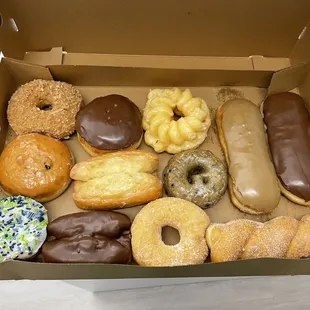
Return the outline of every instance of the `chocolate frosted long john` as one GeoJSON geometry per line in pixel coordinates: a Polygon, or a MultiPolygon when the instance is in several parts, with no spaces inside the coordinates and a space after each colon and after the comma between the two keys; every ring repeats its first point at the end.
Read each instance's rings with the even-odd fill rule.
{"type": "Polygon", "coordinates": [[[130,230],[131,224],[130,219],[126,215],[114,212],[104,211],[99,212],[82,212],[63,216],[55,220],[48,225],[48,232],[50,237],[54,237],[54,239],[48,241],[43,245],[42,254],[44,262],[55,263],[102,263],[125,264],[129,263],[132,257],[131,244],[131,238],[130,234],[123,235],[124,232],[130,230]]]}
{"type": "Polygon", "coordinates": [[[57,239],[65,238],[74,236],[78,235],[87,236],[91,236],[95,237],[100,236],[105,236],[111,238],[115,238],[121,235],[124,231],[128,231],[130,229],[131,223],[130,219],[125,215],[120,213],[112,212],[107,211],[103,212],[102,211],[98,212],[94,211],[95,212],[82,212],[66,215],[56,219],[48,225],[48,232],[50,236],[53,236],[57,239]]]}
{"type": "Polygon", "coordinates": [[[299,95],[288,92],[284,92],[269,96],[264,102],[263,108],[264,116],[264,120],[267,127],[267,132],[269,145],[277,175],[283,187],[282,190],[283,194],[293,201],[302,204],[310,204],[310,139],[309,135],[310,131],[310,123],[308,111],[304,101],[299,95]]]}
{"type": "Polygon", "coordinates": [[[47,242],[43,247],[42,252],[45,262],[54,263],[100,263],[127,264],[131,261],[132,255],[131,253],[130,238],[129,234],[116,239],[112,239],[104,237],[96,238],[87,236],[81,237],[76,237],[68,239],[55,240],[47,242]]]}

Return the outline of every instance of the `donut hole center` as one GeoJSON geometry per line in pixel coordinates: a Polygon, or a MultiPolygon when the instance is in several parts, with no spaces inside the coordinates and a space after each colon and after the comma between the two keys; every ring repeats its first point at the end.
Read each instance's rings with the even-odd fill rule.
{"type": "MultiPolygon", "coordinates": [[[[199,175],[205,172],[205,169],[201,166],[196,166],[192,168],[187,172],[187,179],[190,184],[193,184],[194,182],[194,176],[199,175]]],[[[208,179],[207,177],[203,177],[203,182],[205,185],[208,181],[208,179]]]]}
{"type": "Polygon", "coordinates": [[[38,108],[43,111],[48,111],[52,110],[53,107],[52,104],[49,103],[45,101],[41,101],[37,104],[37,108],[38,108]]]}
{"type": "Polygon", "coordinates": [[[165,245],[169,245],[172,246],[178,244],[180,241],[180,235],[178,230],[170,226],[164,226],[163,228],[162,226],[161,236],[163,241],[165,245]]]}
{"type": "Polygon", "coordinates": [[[48,162],[44,162],[44,167],[46,171],[47,169],[47,171],[51,169],[52,168],[52,164],[48,162]]]}
{"type": "Polygon", "coordinates": [[[178,121],[180,118],[184,116],[181,111],[180,111],[176,108],[172,111],[174,112],[173,119],[174,121],[178,121]]]}
{"type": "Polygon", "coordinates": [[[208,184],[209,180],[209,178],[204,176],[202,179],[203,184],[208,184]]]}

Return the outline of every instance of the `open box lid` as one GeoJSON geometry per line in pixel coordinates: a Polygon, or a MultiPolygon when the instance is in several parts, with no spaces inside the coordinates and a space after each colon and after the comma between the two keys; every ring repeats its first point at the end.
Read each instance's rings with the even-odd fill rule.
{"type": "Polygon", "coordinates": [[[6,56],[22,59],[26,51],[46,50],[56,46],[62,46],[67,52],[86,53],[153,55],[231,56],[236,57],[247,57],[253,55],[259,55],[270,57],[293,57],[307,59],[310,48],[310,30],[306,32],[306,26],[310,18],[310,2],[302,0],[287,1],[277,0],[255,0],[249,1],[243,0],[179,1],[175,0],[169,1],[159,0],[155,1],[85,0],[57,0],[49,1],[33,0],[29,1],[17,0],[1,0],[0,5],[1,23],[0,32],[0,48],[6,56]]]}

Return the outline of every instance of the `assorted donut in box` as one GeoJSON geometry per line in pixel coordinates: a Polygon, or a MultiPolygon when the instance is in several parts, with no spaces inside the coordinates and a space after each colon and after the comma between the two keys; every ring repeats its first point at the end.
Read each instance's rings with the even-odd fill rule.
{"type": "Polygon", "coordinates": [[[260,98],[256,103],[242,96],[220,102],[209,88],[182,89],[178,88],[151,89],[145,88],[138,95],[125,89],[113,92],[107,87],[98,88],[91,94],[84,89],[62,82],[39,80],[32,81],[18,88],[9,100],[7,112],[8,121],[14,134],[0,155],[0,184],[6,197],[0,199],[0,262],[16,259],[52,263],[136,264],[147,267],[192,265],[255,258],[310,258],[310,227],[306,207],[309,203],[310,176],[307,164],[310,157],[309,119],[304,101],[298,94],[282,93],[260,98]],[[296,209],[302,219],[292,217],[296,209]]]}

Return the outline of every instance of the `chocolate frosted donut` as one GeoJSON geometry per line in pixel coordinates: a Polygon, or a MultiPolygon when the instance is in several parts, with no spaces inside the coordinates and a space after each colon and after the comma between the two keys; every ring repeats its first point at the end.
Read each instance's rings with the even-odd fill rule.
{"type": "Polygon", "coordinates": [[[125,215],[120,213],[105,211],[107,212],[95,212],[80,212],[60,217],[49,224],[48,229],[48,233],[58,239],[71,237],[76,235],[91,236],[105,236],[111,238],[115,238],[121,235],[125,231],[130,229],[131,223],[130,219],[125,215]]]}
{"type": "Polygon", "coordinates": [[[95,238],[90,236],[80,236],[69,239],[53,240],[46,243],[43,248],[44,262],[57,263],[100,263],[123,264],[128,264],[131,260],[131,255],[130,236],[126,235],[116,239],[110,239],[106,237],[95,238]]]}
{"type": "Polygon", "coordinates": [[[309,135],[310,131],[310,121],[308,112],[305,102],[299,95],[288,92],[284,92],[268,96],[264,102],[263,107],[264,119],[267,129],[268,141],[276,172],[280,182],[281,192],[289,199],[296,203],[310,206],[310,139],[309,135]]]}
{"type": "Polygon", "coordinates": [[[129,263],[132,257],[131,246],[131,238],[130,234],[123,234],[130,230],[131,222],[128,216],[119,213],[107,211],[99,212],[82,212],[66,215],[56,219],[48,225],[48,233],[51,240],[45,243],[42,249],[42,254],[44,262],[57,263],[102,263],[125,264],[129,263]]]}
{"type": "Polygon", "coordinates": [[[225,192],[227,185],[227,170],[225,166],[212,152],[205,150],[191,150],[189,151],[185,151],[174,156],[169,160],[168,164],[164,170],[163,176],[164,186],[167,193],[170,196],[181,198],[194,203],[202,208],[206,208],[216,203],[225,192]]]}
{"type": "Polygon", "coordinates": [[[85,108],[77,114],[76,129],[78,133],[78,137],[80,142],[84,148],[89,154],[94,156],[100,154],[113,151],[129,149],[136,149],[141,143],[143,133],[142,126],[142,118],[140,110],[132,101],[125,97],[117,94],[114,94],[103,97],[99,97],[90,102],[85,108]]]}

